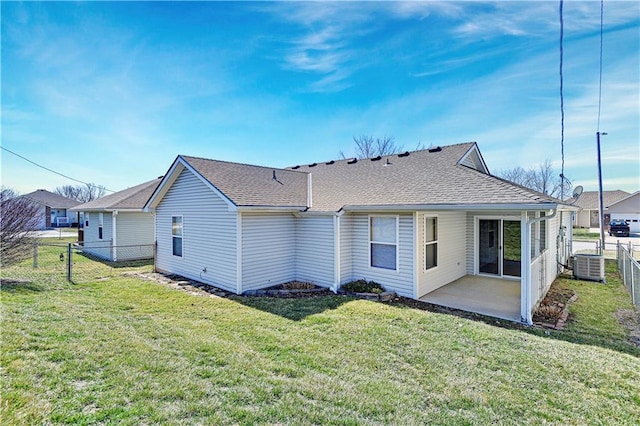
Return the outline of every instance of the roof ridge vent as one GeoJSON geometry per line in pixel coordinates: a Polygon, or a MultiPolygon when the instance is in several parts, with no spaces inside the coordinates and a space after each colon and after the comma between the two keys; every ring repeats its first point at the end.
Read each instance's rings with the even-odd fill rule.
{"type": "Polygon", "coordinates": [[[335,163],[335,162],[336,161],[332,160],[325,163],[327,165],[331,165],[335,163]]]}
{"type": "Polygon", "coordinates": [[[398,157],[403,158],[401,157],[406,157],[410,155],[410,152],[408,151],[406,151],[403,153],[398,154],[398,157]]]}
{"type": "Polygon", "coordinates": [[[430,148],[429,147],[428,152],[433,153],[439,152],[443,150],[442,149],[440,146],[436,146],[438,147],[430,148]]]}
{"type": "Polygon", "coordinates": [[[300,168],[300,165],[297,165],[290,168],[293,170],[296,170],[300,168]]]}
{"type": "Polygon", "coordinates": [[[357,163],[358,159],[357,161],[357,158],[353,158],[349,160],[348,159],[347,164],[353,164],[357,163]]]}
{"type": "Polygon", "coordinates": [[[311,163],[313,164],[309,164],[308,167],[311,167],[309,168],[317,166],[317,163],[311,163]]]}
{"type": "Polygon", "coordinates": [[[369,159],[372,161],[378,161],[382,159],[382,157],[381,156],[378,156],[373,158],[369,159]]]}

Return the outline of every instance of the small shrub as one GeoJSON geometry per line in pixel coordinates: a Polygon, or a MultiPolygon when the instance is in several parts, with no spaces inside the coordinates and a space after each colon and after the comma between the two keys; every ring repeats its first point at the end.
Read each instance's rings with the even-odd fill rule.
{"type": "Polygon", "coordinates": [[[379,294],[385,291],[383,287],[379,284],[373,281],[367,281],[363,279],[352,281],[343,285],[342,289],[347,292],[360,293],[370,293],[379,294]]]}

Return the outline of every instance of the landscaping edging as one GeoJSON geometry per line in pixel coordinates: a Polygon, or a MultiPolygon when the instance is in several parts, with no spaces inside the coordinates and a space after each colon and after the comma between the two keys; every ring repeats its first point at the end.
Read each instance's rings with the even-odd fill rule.
{"type": "Polygon", "coordinates": [[[311,289],[268,289],[252,290],[248,290],[242,293],[242,296],[253,297],[267,296],[268,297],[289,297],[299,295],[310,295],[326,293],[330,290],[326,289],[328,288],[319,287],[311,289]]]}
{"type": "Polygon", "coordinates": [[[368,293],[350,292],[346,292],[343,290],[338,290],[338,295],[344,295],[361,299],[379,301],[383,302],[387,302],[392,300],[396,298],[396,293],[391,291],[387,291],[380,293],[368,293]]]}

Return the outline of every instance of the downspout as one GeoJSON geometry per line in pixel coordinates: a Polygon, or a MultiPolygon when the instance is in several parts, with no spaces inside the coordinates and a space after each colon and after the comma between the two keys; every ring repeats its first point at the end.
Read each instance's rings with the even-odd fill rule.
{"type": "Polygon", "coordinates": [[[113,251],[112,255],[113,261],[117,261],[117,228],[117,218],[118,212],[119,211],[115,210],[112,213],[112,243],[113,251]]]}
{"type": "Polygon", "coordinates": [[[526,324],[531,325],[533,324],[532,318],[530,294],[531,282],[531,254],[530,256],[531,248],[531,229],[533,224],[546,220],[554,219],[559,209],[556,208],[551,215],[530,219],[527,218],[526,222],[524,240],[525,241],[526,257],[527,261],[523,263],[526,275],[524,275],[525,283],[525,293],[524,297],[526,310],[525,317],[522,318],[526,324]]]}
{"type": "Polygon", "coordinates": [[[340,237],[341,239],[340,227],[341,223],[340,216],[336,214],[333,218],[334,232],[334,287],[333,289],[334,293],[337,293],[340,285],[341,277],[341,256],[340,250],[341,244],[340,237]]]}

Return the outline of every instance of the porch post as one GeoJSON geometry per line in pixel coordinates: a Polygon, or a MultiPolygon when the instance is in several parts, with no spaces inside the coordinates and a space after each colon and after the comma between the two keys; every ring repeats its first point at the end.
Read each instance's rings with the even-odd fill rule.
{"type": "Polygon", "coordinates": [[[530,295],[529,286],[529,271],[531,263],[530,254],[530,227],[528,223],[527,211],[523,211],[521,214],[521,321],[530,324],[529,299],[530,295]]]}

